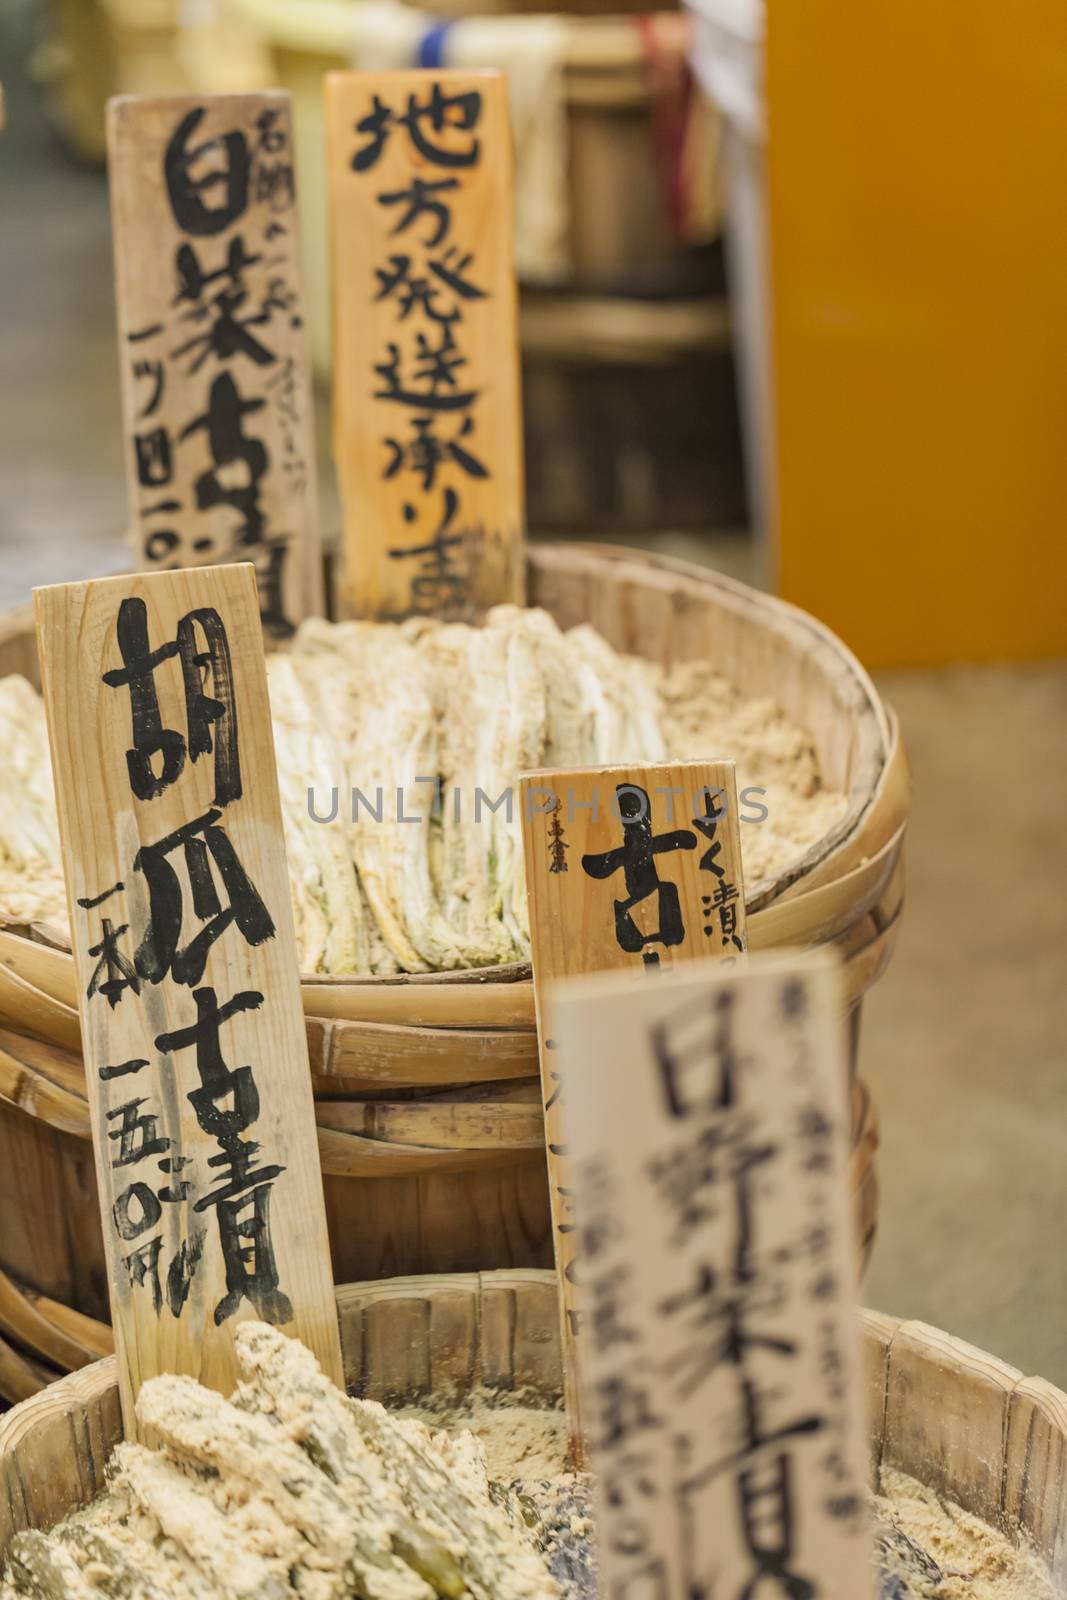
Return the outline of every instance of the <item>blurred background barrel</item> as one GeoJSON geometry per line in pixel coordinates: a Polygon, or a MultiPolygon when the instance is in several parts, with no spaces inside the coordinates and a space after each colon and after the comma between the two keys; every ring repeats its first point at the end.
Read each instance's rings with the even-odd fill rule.
{"type": "Polygon", "coordinates": [[[516,242],[520,280],[529,529],[538,534],[743,530],[748,517],[729,306],[724,277],[718,115],[690,72],[688,19],[676,9],[638,15],[635,1],[574,0],[547,17],[528,3],[407,6],[368,0],[223,0],[203,8],[170,0],[52,0],[37,60],[56,128],[81,158],[103,160],[103,105],[111,93],[237,92],[278,85],[292,94],[309,323],[316,372],[326,380],[330,366],[329,262],[322,77],[333,69],[425,64],[428,38],[442,62],[501,66],[511,79],[518,169],[516,242]]]}

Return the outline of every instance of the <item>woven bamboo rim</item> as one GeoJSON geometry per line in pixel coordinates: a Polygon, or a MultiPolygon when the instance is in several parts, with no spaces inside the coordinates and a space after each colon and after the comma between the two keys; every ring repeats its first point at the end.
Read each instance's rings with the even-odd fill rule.
{"type": "MultiPolygon", "coordinates": [[[[302,984],[311,1070],[317,1080],[337,1080],[355,1092],[375,1093],[387,1088],[484,1082],[533,1076],[538,1070],[531,981],[464,983],[329,983],[318,979],[302,984]],[[358,1018],[345,1014],[355,1009],[368,1013],[358,1018]]],[[[904,894],[901,828],[880,853],[833,883],[772,905],[753,919],[757,926],[750,945],[756,949],[805,943],[834,943],[843,963],[843,996],[847,1010],[855,1006],[887,962],[895,943],[904,894]],[[809,926],[819,917],[816,939],[804,939],[795,922],[800,907],[809,926]]],[[[0,1028],[46,1042],[70,1068],[82,1049],[72,956],[6,929],[0,929],[0,1028]]]]}
{"type": "MultiPolygon", "coordinates": [[[[1067,1395],[932,1327],[871,1312],[861,1312],[872,1480],[889,1467],[905,1472],[1017,1541],[1026,1541],[1048,1563],[1056,1583],[1067,1579],[1067,1395]]],[[[532,1270],[400,1279],[340,1287],[337,1298],[346,1380],[353,1392],[390,1402],[419,1401],[432,1394],[460,1397],[477,1387],[533,1393],[547,1404],[558,1403],[561,1373],[555,1287],[552,1274],[532,1270]]],[[[16,1407],[0,1423],[0,1558],[17,1532],[48,1527],[99,1493],[108,1456],[122,1435],[114,1359],[95,1362],[16,1407]]]]}
{"type": "MultiPolygon", "coordinates": [[[[533,1043],[533,1057],[523,1063],[523,1075],[507,1079],[506,1064],[488,1055],[486,1066],[495,1076],[471,1083],[470,1059],[458,1054],[442,1072],[442,1084],[428,1072],[419,1081],[419,1099],[395,1099],[375,1091],[390,1080],[366,1077],[365,1063],[359,1080],[315,1075],[315,1114],[323,1172],[360,1179],[437,1171],[474,1171],[487,1166],[512,1165],[519,1160],[541,1160],[544,1153],[544,1120],[537,1086],[536,1035],[509,1035],[533,1043]]],[[[50,1127],[88,1141],[91,1135],[83,1056],[0,1026],[0,1099],[50,1127]]],[[[863,1085],[853,1079],[853,1096],[870,1101],[863,1085]]],[[[458,1029],[450,1038],[466,1038],[458,1029]]]]}
{"type": "MultiPolygon", "coordinates": [[[[881,965],[866,950],[897,916],[902,898],[901,853],[910,799],[907,766],[896,723],[855,658],[822,623],[786,603],[689,564],[600,546],[565,545],[536,548],[528,553],[529,602],[546,606],[563,628],[587,620],[617,647],[664,662],[709,658],[721,671],[740,661],[751,693],[777,695],[796,720],[826,719],[827,727],[813,728],[828,777],[850,797],[846,816],[821,841],[774,878],[746,886],[749,938],[753,949],[832,942],[842,948],[848,1006],[855,1005],[881,965]]],[[[377,979],[305,977],[302,986],[314,1074],[408,1085],[527,1075],[534,1043],[507,1039],[508,1030],[533,1031],[533,1002],[528,965],[516,963],[483,970],[377,979]],[[458,1041],[425,1033],[431,1028],[473,1030],[461,1049],[468,1071],[457,1073],[458,1041]],[[420,1029],[417,1036],[377,1029],[420,1029]]],[[[4,981],[0,1020],[69,1050],[77,1048],[73,962],[56,929],[8,928],[0,937],[4,981]],[[20,978],[24,993],[11,999],[20,978]]],[[[36,680],[35,646],[29,613],[22,610],[0,623],[0,671],[19,671],[36,680]]]]}
{"type": "MultiPolygon", "coordinates": [[[[322,1076],[399,1083],[409,1067],[417,1073],[410,1084],[522,1076],[536,1069],[533,988],[524,968],[508,981],[494,975],[421,974],[412,981],[304,978],[302,987],[312,1071],[322,1076]]],[[[864,954],[899,914],[903,901],[903,823],[881,849],[836,880],[771,904],[753,915],[749,924],[750,947],[758,950],[797,944],[835,943],[844,963],[844,1002],[851,1008],[869,985],[864,954]]],[[[81,1051],[73,958],[69,952],[0,927],[0,1022],[69,1051],[81,1051]]]]}

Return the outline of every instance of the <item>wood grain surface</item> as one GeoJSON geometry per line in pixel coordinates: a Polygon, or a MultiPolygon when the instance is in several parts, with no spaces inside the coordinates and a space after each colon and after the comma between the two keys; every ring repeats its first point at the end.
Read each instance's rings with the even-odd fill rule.
{"type": "Polygon", "coordinates": [[[246,564],[57,586],[35,591],[35,605],[75,957],[90,1109],[127,1429],[134,1433],[133,1401],[144,1378],[166,1370],[190,1373],[223,1392],[233,1387],[232,1331],[238,1319],[260,1316],[301,1337],[331,1372],[339,1371],[327,1237],[254,574],[246,564]]]}
{"type": "Polygon", "coordinates": [[[284,638],[303,617],[323,610],[323,585],[309,359],[305,323],[289,96],[275,91],[261,94],[162,98],[118,97],[108,104],[108,148],[130,532],[138,563],[150,570],[250,559],[256,565],[264,626],[270,635],[284,638]]]}
{"type": "Polygon", "coordinates": [[[732,761],[536,772],[522,776],[519,787],[530,911],[530,929],[557,1267],[560,1275],[567,1400],[575,1452],[582,1450],[578,1336],[580,1318],[574,1288],[577,1255],[551,1007],[550,987],[556,979],[625,968],[638,980],[681,959],[734,958],[745,950],[746,926],[735,775],[732,761]]]}
{"type": "Polygon", "coordinates": [[[471,621],[495,602],[522,600],[524,491],[514,264],[511,135],[504,78],[497,72],[331,73],[325,81],[334,296],[334,445],[345,523],[344,603],[355,616],[399,617],[415,612],[471,621]]]}

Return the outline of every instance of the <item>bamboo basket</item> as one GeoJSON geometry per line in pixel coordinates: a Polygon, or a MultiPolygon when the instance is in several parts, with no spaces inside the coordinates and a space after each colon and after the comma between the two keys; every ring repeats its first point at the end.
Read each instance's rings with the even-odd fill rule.
{"type": "MultiPolygon", "coordinates": [[[[883,1467],[901,1470],[1040,1555],[1058,1585],[1067,1582],[1067,1394],[931,1327],[870,1312],[861,1312],[872,1482],[877,1486],[883,1467]]],[[[431,1395],[460,1398],[477,1387],[536,1396],[546,1405],[558,1405],[562,1383],[555,1284],[548,1272],[518,1271],[405,1279],[339,1287],[337,1297],[346,1382],[352,1392],[390,1403],[421,1402],[431,1395]]],[[[17,1532],[30,1528],[46,1529],[91,1500],[103,1485],[106,1462],[122,1431],[114,1360],[97,1361],[18,1406],[0,1422],[0,1560],[17,1532]]]]}
{"type": "MultiPolygon", "coordinates": [[[[336,1280],[341,1282],[419,1272],[550,1266],[552,1250],[530,968],[515,965],[480,971],[384,979],[305,978],[302,985],[336,1280]]],[[[684,564],[591,547],[567,546],[531,550],[527,593],[565,628],[588,619],[615,647],[661,661],[708,659],[753,695],[771,695],[812,734],[826,780],[849,795],[848,815],[812,850],[776,878],[746,886],[752,948],[833,943],[841,954],[849,1018],[853,1124],[852,1182],[862,1260],[871,1246],[877,1210],[875,1111],[855,1072],[862,995],[886,967],[896,940],[903,902],[902,844],[908,806],[907,772],[896,724],[855,659],[825,627],[783,602],[684,564]]],[[[34,1315],[45,1302],[102,1325],[107,1315],[106,1279],[94,1178],[72,956],[35,929],[0,929],[0,1269],[11,1284],[7,1303],[0,1293],[0,1330],[40,1367],[37,1384],[64,1367],[34,1315]]],[[[28,618],[15,616],[0,637],[0,669],[37,677],[35,648],[28,618]]]]}

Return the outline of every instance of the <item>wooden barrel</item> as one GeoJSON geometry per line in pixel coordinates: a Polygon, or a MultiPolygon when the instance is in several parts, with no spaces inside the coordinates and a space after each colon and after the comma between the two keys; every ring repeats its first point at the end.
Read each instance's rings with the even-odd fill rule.
{"type": "MultiPolygon", "coordinates": [[[[99,1315],[91,1315],[32,1287],[5,1271],[0,1271],[0,1399],[19,1403],[68,1373],[87,1366],[113,1350],[112,1332],[107,1320],[103,1256],[88,1127],[88,1109],[84,1102],[78,1114],[82,1120],[81,1146],[66,1152],[70,1165],[59,1167],[66,1179],[60,1203],[71,1208],[65,1220],[79,1239],[83,1260],[92,1262],[92,1279],[79,1285],[81,1303],[105,1301],[99,1315]]],[[[874,1158],[878,1140],[875,1109],[865,1085],[858,1078],[852,1085],[852,1150],[848,1172],[860,1277],[865,1271],[876,1229],[878,1190],[874,1158]]],[[[41,1205],[46,1222],[34,1232],[45,1252],[53,1246],[58,1200],[35,1187],[29,1196],[23,1191],[20,1204],[26,1209],[27,1201],[41,1205]]],[[[539,1096],[529,1103],[537,1122],[529,1137],[537,1152],[538,1170],[543,1170],[544,1138],[539,1096]]],[[[323,1139],[323,1106],[318,1107],[323,1166],[329,1189],[331,1151],[323,1139]]],[[[0,1049],[0,1097],[5,1097],[9,1083],[7,1053],[0,1049]]],[[[0,1181],[0,1210],[14,1202],[0,1181]]],[[[404,1111],[418,1113],[418,1102],[402,1102],[404,1111]]],[[[16,1169],[12,1186],[13,1195],[23,1174],[16,1169]]],[[[387,1192],[388,1185],[378,1184],[368,1192],[387,1192]]],[[[39,1123],[34,1123],[36,1140],[42,1138],[39,1123]]],[[[377,1113],[378,1103],[366,1108],[377,1113]]]]}
{"type": "MultiPolygon", "coordinates": [[[[927,1325],[863,1311],[861,1315],[872,1479],[876,1487],[883,1468],[899,1469],[1034,1552],[1048,1564],[1055,1584],[1067,1583],[1067,1394],[927,1325]]],[[[418,1402],[432,1395],[460,1398],[479,1386],[558,1404],[561,1382],[557,1305],[552,1275],[534,1271],[498,1272],[347,1285],[336,1291],[346,1379],[352,1392],[387,1402],[418,1402]]],[[[96,1362],[19,1405],[0,1422],[0,1561],[15,1534],[29,1528],[47,1529],[100,1492],[109,1454],[122,1435],[114,1360],[96,1362]]]]}
{"type": "Polygon", "coordinates": [[[527,520],[542,535],[632,535],[662,528],[703,534],[709,526],[742,527],[747,519],[736,377],[730,323],[725,301],[705,296],[651,301],[602,295],[564,295],[527,291],[521,305],[524,448],[529,484],[527,520]]]}
{"type": "MultiPolygon", "coordinates": [[[[336,1278],[340,1282],[416,1272],[550,1266],[552,1247],[538,1090],[533,994],[527,965],[385,979],[307,978],[302,985],[336,1278]]],[[[695,567],[596,547],[552,546],[531,550],[527,593],[565,628],[589,620],[615,648],[663,662],[704,659],[754,697],[770,696],[811,733],[826,782],[848,795],[847,814],[819,844],[775,877],[745,887],[752,947],[834,944],[842,956],[854,1076],[861,998],[889,961],[898,931],[903,898],[902,844],[908,804],[907,772],[896,724],[856,660],[824,626],[787,604],[695,567]]],[[[72,956],[24,928],[0,930],[0,1270],[22,1291],[103,1322],[107,1315],[106,1281],[93,1174],[72,956]]],[[[868,1095],[853,1083],[853,1183],[861,1242],[868,1249],[876,1212],[875,1117],[868,1095]]],[[[37,675],[30,619],[14,618],[0,637],[0,670],[37,675]]],[[[8,1326],[21,1347],[54,1367],[42,1344],[8,1326]]]]}

